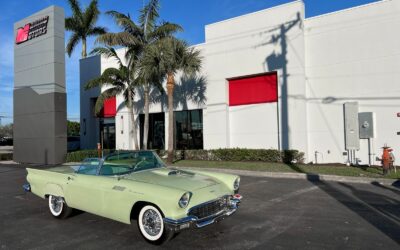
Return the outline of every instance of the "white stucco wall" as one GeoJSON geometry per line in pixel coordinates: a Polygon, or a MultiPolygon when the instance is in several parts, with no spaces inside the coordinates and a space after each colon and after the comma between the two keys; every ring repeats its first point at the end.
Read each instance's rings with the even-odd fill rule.
{"type": "MultiPolygon", "coordinates": [[[[386,143],[390,146],[400,150],[400,139],[395,133],[400,130],[400,119],[395,116],[400,110],[400,34],[396,29],[400,21],[400,1],[393,0],[379,2],[308,19],[305,20],[307,104],[308,118],[309,160],[314,159],[314,152],[319,151],[318,161],[333,162],[343,162],[344,136],[343,103],[353,101],[359,102],[359,112],[376,112],[377,135],[373,142],[373,153],[380,155],[382,146],[386,143]]],[[[363,164],[368,163],[367,140],[361,140],[361,150],[355,154],[361,159],[363,164]]]]}
{"type": "MultiPolygon", "coordinates": [[[[344,135],[343,103],[353,101],[359,102],[360,112],[374,112],[376,116],[376,137],[373,141],[373,152],[378,156],[384,143],[400,150],[400,142],[396,132],[400,130],[400,118],[395,117],[400,110],[400,33],[395,29],[400,22],[400,2],[396,0],[386,0],[304,20],[304,2],[298,1],[205,26],[206,42],[195,46],[203,55],[203,66],[201,75],[205,76],[207,84],[206,103],[198,104],[188,101],[185,105],[180,104],[175,110],[192,109],[203,109],[204,149],[237,147],[246,148],[278,148],[278,128],[277,105],[279,105],[280,140],[282,148],[297,149],[306,153],[306,162],[314,161],[316,150],[319,163],[338,162],[344,163],[348,158],[342,155],[345,150],[344,135]],[[277,70],[279,81],[279,103],[248,105],[229,107],[228,99],[229,95],[227,78],[262,73],[277,70]]],[[[133,143],[128,131],[131,126],[128,109],[121,107],[116,118],[116,149],[133,149],[133,143]]],[[[363,164],[368,163],[367,143],[362,139],[360,151],[355,154],[363,164]]],[[[154,113],[167,111],[165,102],[151,103],[150,112],[154,113]]],[[[109,59],[101,58],[101,73],[108,67],[117,67],[116,62],[109,59]]],[[[168,115],[165,112],[165,142],[167,143],[168,115]]],[[[81,80],[87,80],[90,75],[81,72],[81,80]]],[[[117,108],[123,101],[122,97],[117,97],[117,108]]],[[[88,65],[80,70],[93,70],[88,65]]],[[[175,98],[187,99],[178,93],[175,98]]],[[[140,91],[138,91],[136,100],[140,101],[140,91]]],[[[123,58],[123,50],[119,50],[119,54],[123,58]]],[[[177,76],[177,85],[181,77],[177,76]]]]}
{"type": "Polygon", "coordinates": [[[307,150],[306,118],[307,120],[305,98],[291,98],[305,95],[304,73],[304,56],[305,58],[303,25],[304,15],[304,5],[302,1],[296,1],[291,3],[216,23],[206,26],[206,40],[204,52],[204,68],[209,80],[208,85],[208,93],[207,114],[204,118],[204,138],[205,148],[234,147],[261,148],[278,148],[278,133],[276,103],[249,105],[234,107],[229,107],[228,99],[229,95],[228,90],[227,78],[255,74],[272,71],[278,71],[279,81],[279,95],[281,126],[281,140],[283,148],[301,148],[307,150]]]}

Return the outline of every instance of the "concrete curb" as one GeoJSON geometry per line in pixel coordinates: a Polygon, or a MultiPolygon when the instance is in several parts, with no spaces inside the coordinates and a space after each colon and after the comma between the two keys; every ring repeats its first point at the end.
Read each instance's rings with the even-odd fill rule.
{"type": "Polygon", "coordinates": [[[277,178],[296,179],[301,179],[313,181],[329,181],[349,183],[358,183],[365,184],[378,183],[384,185],[399,185],[400,180],[392,179],[377,178],[357,177],[329,175],[312,174],[296,173],[271,172],[244,170],[226,169],[206,168],[182,167],[173,167],[178,168],[197,170],[215,171],[216,172],[233,174],[242,176],[261,177],[277,178]]]}
{"type": "MultiPolygon", "coordinates": [[[[365,184],[378,183],[383,185],[394,186],[400,186],[400,180],[394,179],[376,178],[360,177],[342,176],[330,175],[312,174],[296,173],[274,172],[255,171],[249,170],[222,169],[216,168],[204,168],[186,167],[168,166],[172,168],[176,168],[209,171],[232,174],[243,176],[258,177],[280,178],[289,179],[300,179],[312,181],[328,181],[348,183],[358,183],[365,184]]],[[[20,166],[20,164],[10,161],[2,161],[0,164],[9,165],[20,166]]],[[[72,162],[61,164],[65,166],[70,166],[79,165],[79,162],[72,162]]]]}

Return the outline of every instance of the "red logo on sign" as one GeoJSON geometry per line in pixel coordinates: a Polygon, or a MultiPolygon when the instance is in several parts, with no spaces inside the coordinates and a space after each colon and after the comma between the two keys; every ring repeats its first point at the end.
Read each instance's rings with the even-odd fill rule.
{"type": "Polygon", "coordinates": [[[22,43],[28,40],[30,27],[30,24],[26,24],[24,27],[18,28],[17,32],[16,41],[17,44],[22,43]]]}

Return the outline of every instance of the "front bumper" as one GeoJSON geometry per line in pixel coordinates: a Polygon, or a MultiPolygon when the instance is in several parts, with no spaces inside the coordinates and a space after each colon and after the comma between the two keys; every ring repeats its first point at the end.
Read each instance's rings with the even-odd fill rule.
{"type": "Polygon", "coordinates": [[[165,227],[172,231],[177,232],[185,229],[194,228],[201,228],[206,226],[217,222],[222,220],[236,212],[238,208],[242,198],[242,196],[236,193],[231,199],[229,204],[226,208],[215,214],[204,218],[200,219],[195,216],[189,216],[176,220],[168,218],[164,218],[165,227]]]}

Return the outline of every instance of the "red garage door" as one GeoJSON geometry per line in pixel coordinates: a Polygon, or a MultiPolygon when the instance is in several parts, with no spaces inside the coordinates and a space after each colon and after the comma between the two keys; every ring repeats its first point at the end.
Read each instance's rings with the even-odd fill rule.
{"type": "Polygon", "coordinates": [[[278,98],[277,87],[277,75],[276,71],[271,73],[267,73],[249,76],[232,78],[228,79],[229,83],[229,106],[233,106],[253,104],[264,103],[277,102],[278,98]]]}

